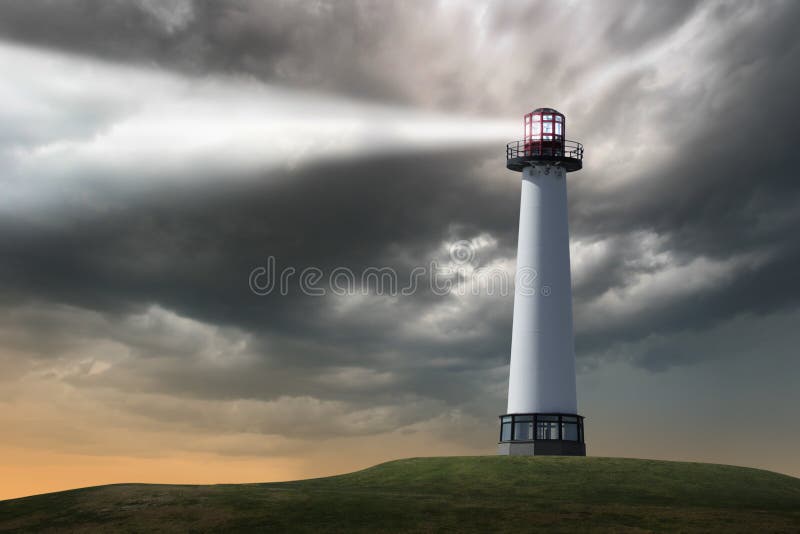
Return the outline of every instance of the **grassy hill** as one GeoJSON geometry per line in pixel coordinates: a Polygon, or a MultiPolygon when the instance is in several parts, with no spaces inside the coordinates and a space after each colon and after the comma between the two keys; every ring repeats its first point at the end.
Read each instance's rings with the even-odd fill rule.
{"type": "Polygon", "coordinates": [[[609,458],[529,457],[484,457],[417,458],[390,462],[347,475],[283,483],[199,486],[123,484],[80,489],[0,502],[0,531],[90,531],[127,532],[207,531],[392,532],[527,532],[540,529],[552,532],[598,531],[631,532],[658,531],[706,532],[800,532],[800,479],[755,469],[709,464],[609,458]]]}

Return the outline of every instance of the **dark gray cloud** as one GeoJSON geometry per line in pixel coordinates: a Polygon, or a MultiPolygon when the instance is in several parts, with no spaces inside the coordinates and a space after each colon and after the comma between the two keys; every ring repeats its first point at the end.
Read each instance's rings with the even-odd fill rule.
{"type": "Polygon", "coordinates": [[[9,2],[0,7],[0,36],[9,40],[108,59],[163,67],[203,76],[213,73],[243,75],[291,86],[327,90],[364,98],[405,102],[421,106],[488,113],[518,112],[528,106],[517,99],[533,94],[552,97],[604,67],[609,56],[662,40],[694,12],[696,2],[656,4],[620,2],[589,5],[570,11],[557,1],[498,2],[474,8],[418,3],[410,5],[374,1],[290,3],[276,1],[228,0],[221,2],[182,0],[167,3],[85,0],[63,3],[34,0],[27,2],[9,2]]]}
{"type": "Polygon", "coordinates": [[[623,51],[642,46],[659,39],[681,25],[693,12],[698,4],[697,0],[690,0],[675,2],[649,2],[640,0],[635,2],[625,2],[617,4],[613,20],[606,30],[606,38],[611,45],[623,51]]]}
{"type": "MultiPolygon", "coordinates": [[[[764,254],[764,261],[734,277],[667,307],[653,306],[647,312],[601,334],[602,338],[640,337],[649,332],[700,328],[748,311],[763,313],[798,305],[798,292],[794,281],[799,251],[794,234],[800,200],[789,140],[797,138],[800,109],[793,95],[800,89],[800,77],[792,66],[800,62],[800,48],[791,28],[800,15],[796,5],[786,4],[786,13],[764,13],[763,18],[735,23],[739,10],[714,9],[714,16],[731,21],[731,32],[723,33],[710,51],[719,80],[690,90],[687,95],[649,94],[642,77],[625,80],[607,97],[611,111],[602,114],[599,123],[616,125],[613,115],[625,117],[615,130],[619,134],[632,117],[621,109],[627,106],[646,114],[644,106],[659,100],[660,111],[653,119],[667,131],[671,157],[643,168],[637,180],[614,186],[578,182],[571,206],[574,232],[594,240],[636,231],[653,233],[665,239],[658,246],[684,265],[699,257],[720,261],[756,254],[764,254]],[[620,92],[628,90],[641,100],[617,99],[620,92]]],[[[622,240],[613,255],[622,261],[599,264],[595,284],[621,288],[630,282],[632,273],[622,240]]],[[[579,344],[587,350],[600,340],[586,335],[579,344]]],[[[624,160],[626,141],[622,136],[617,147],[624,160]]],[[[643,271],[638,264],[632,271],[643,271]]]]}
{"type": "MultiPolygon", "coordinates": [[[[156,65],[198,75],[216,72],[243,75],[308,88],[335,90],[361,97],[407,101],[409,84],[398,83],[391,70],[404,67],[400,61],[410,45],[416,47],[407,31],[417,23],[425,21],[427,8],[403,9],[400,5],[374,2],[333,2],[295,3],[236,0],[213,2],[187,0],[166,3],[83,0],[65,3],[36,0],[32,2],[9,2],[0,7],[0,35],[8,39],[37,46],[91,55],[110,60],[156,65]],[[388,64],[382,65],[371,60],[373,55],[385,56],[388,64]]],[[[426,33],[433,31],[426,23],[421,29],[426,33]]]]}

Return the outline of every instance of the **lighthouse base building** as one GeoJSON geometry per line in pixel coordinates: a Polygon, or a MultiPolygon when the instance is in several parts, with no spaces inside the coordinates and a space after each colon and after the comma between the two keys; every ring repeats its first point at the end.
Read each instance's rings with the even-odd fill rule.
{"type": "Polygon", "coordinates": [[[525,139],[507,144],[507,167],[522,174],[519,232],[507,412],[500,416],[499,455],[586,455],[584,419],[577,411],[577,405],[570,266],[566,175],[582,168],[583,146],[579,143],[565,140],[565,117],[552,108],[539,108],[525,116],[525,139]]]}

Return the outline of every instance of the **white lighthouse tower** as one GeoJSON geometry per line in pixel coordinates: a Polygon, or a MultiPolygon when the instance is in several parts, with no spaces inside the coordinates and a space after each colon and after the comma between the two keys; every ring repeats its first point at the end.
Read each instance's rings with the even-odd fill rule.
{"type": "Polygon", "coordinates": [[[541,107],[524,116],[525,139],[507,144],[507,168],[522,173],[519,231],[507,413],[502,415],[498,453],[509,455],[586,455],[582,418],[577,411],[576,386],[567,208],[566,173],[582,169],[583,146],[579,143],[565,140],[565,116],[554,109],[541,107]]]}

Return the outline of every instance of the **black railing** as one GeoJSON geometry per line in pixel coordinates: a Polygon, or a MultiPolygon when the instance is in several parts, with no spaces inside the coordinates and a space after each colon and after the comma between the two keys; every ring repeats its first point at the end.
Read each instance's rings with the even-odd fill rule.
{"type": "Polygon", "coordinates": [[[561,157],[582,160],[584,150],[582,144],[576,141],[566,140],[561,143],[557,141],[548,140],[540,141],[528,141],[521,140],[517,141],[513,141],[507,144],[507,159],[547,157],[561,157]]]}

